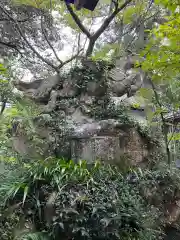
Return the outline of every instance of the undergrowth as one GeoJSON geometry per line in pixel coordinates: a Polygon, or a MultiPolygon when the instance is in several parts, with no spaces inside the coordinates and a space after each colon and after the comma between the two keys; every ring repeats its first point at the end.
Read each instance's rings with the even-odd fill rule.
{"type": "Polygon", "coordinates": [[[49,239],[53,240],[66,239],[80,239],[94,240],[103,239],[144,240],[157,239],[160,234],[158,222],[161,213],[152,204],[148,203],[141,192],[142,186],[141,182],[145,185],[147,173],[137,172],[126,173],[126,175],[122,175],[116,167],[96,163],[90,166],[83,161],[76,164],[71,161],[67,162],[63,160],[53,159],[47,159],[47,160],[35,162],[24,167],[18,167],[10,173],[1,177],[0,189],[1,211],[0,233],[2,240],[21,239],[49,239]],[[136,181],[132,181],[130,176],[135,176],[136,181]]]}

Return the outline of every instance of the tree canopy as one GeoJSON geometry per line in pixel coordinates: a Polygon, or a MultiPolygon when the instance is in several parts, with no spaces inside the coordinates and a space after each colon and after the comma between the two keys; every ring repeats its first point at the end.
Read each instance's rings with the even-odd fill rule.
{"type": "Polygon", "coordinates": [[[2,55],[13,54],[17,54],[19,59],[24,65],[27,61],[26,67],[32,68],[32,58],[34,65],[38,65],[40,58],[42,67],[43,62],[50,69],[57,71],[64,65],[62,60],[61,51],[65,45],[68,46],[71,52],[68,52],[69,57],[66,57],[65,63],[70,61],[78,56],[87,55],[95,55],[95,57],[105,57],[114,53],[119,56],[128,51],[142,51],[147,40],[147,36],[146,29],[152,28],[154,22],[158,22],[161,18],[158,7],[151,2],[147,1],[115,1],[113,5],[110,1],[101,1],[93,13],[84,9],[80,11],[76,11],[72,5],[68,5],[61,1],[31,1],[13,0],[10,5],[7,1],[3,1],[0,9],[2,18],[1,23],[2,35],[0,41],[2,55]],[[74,39],[72,43],[72,38],[74,39]]]}

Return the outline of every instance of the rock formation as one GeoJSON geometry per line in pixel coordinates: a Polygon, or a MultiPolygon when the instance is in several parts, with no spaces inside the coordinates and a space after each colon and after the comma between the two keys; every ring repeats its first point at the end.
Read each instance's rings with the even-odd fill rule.
{"type": "MultiPolygon", "coordinates": [[[[93,62],[89,60],[82,62],[82,66],[73,68],[67,75],[50,77],[45,80],[38,80],[31,83],[26,83],[20,82],[15,84],[18,89],[23,91],[24,95],[32,99],[41,106],[42,113],[34,119],[34,129],[31,135],[28,134],[22,120],[15,121],[13,132],[13,144],[16,151],[25,157],[34,158],[47,158],[48,156],[63,157],[77,161],[81,159],[86,160],[91,163],[97,159],[106,162],[115,164],[122,167],[126,167],[126,165],[137,166],[146,166],[147,160],[156,148],[150,145],[148,141],[129,119],[126,114],[125,110],[121,104],[115,104],[112,97],[119,98],[126,94],[130,96],[144,84],[144,76],[142,72],[138,72],[134,69],[124,69],[123,66],[113,66],[103,62],[93,62]]],[[[164,214],[160,220],[164,225],[173,227],[180,218],[180,194],[175,193],[177,198],[167,195],[165,188],[157,181],[154,185],[142,190],[143,194],[147,201],[161,209],[164,214]]],[[[172,239],[167,237],[166,239],[172,239]]]]}
{"type": "MultiPolygon", "coordinates": [[[[91,60],[83,59],[82,66],[73,68],[66,76],[55,76],[47,78],[43,81],[39,80],[29,83],[19,82],[14,85],[21,91],[40,105],[42,110],[42,115],[38,117],[41,121],[34,120],[37,131],[38,137],[45,139],[48,146],[50,154],[54,154],[59,157],[62,156],[75,159],[73,160],[85,159],[90,162],[99,159],[106,161],[119,160],[122,154],[126,154],[133,160],[135,165],[143,160],[148,155],[148,151],[143,139],[136,129],[131,127],[125,114],[119,106],[112,101],[112,96],[122,97],[125,94],[132,95],[140,88],[143,81],[143,72],[135,70],[133,65],[128,69],[123,66],[122,68],[102,61],[94,62],[91,60]],[[52,119],[48,122],[43,117],[48,115],[52,119]],[[44,129],[46,137],[42,136],[42,129],[42,125],[44,129]]],[[[18,138],[15,135],[16,143],[14,146],[17,151],[22,154],[22,152],[27,153],[25,136],[18,138]],[[24,150],[22,151],[22,144],[24,150]]],[[[46,145],[43,155],[47,152],[48,147],[46,145]]]]}

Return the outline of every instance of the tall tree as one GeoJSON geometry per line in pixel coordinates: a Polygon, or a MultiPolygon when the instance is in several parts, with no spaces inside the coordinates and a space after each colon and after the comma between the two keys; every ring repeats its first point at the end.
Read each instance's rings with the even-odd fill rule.
{"type": "Polygon", "coordinates": [[[108,1],[104,1],[98,5],[95,11],[91,13],[90,11],[84,9],[80,11],[76,11],[73,6],[66,4],[65,2],[56,0],[52,1],[47,0],[41,1],[17,0],[13,0],[11,4],[7,0],[3,0],[0,6],[1,19],[0,20],[0,29],[1,33],[0,42],[0,50],[3,57],[7,55],[14,57],[14,53],[18,58],[18,63],[21,62],[21,65],[37,73],[45,69],[58,72],[64,65],[80,55],[90,56],[91,55],[99,55],[103,56],[121,49],[133,49],[134,45],[144,46],[145,33],[146,25],[151,25],[157,20],[159,12],[152,2],[146,1],[141,1],[137,0],[113,1],[113,5],[108,1]],[[68,46],[74,52],[64,61],[61,57],[63,48],[68,46]],[[72,37],[74,40],[74,44],[72,44],[72,37]]]}

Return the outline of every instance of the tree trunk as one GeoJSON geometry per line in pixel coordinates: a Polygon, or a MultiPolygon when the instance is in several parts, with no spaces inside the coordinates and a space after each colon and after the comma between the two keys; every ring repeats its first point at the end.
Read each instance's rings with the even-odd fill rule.
{"type": "Polygon", "coordinates": [[[86,52],[86,57],[88,57],[92,55],[95,44],[96,40],[92,39],[90,39],[89,42],[88,48],[86,52]]]}

